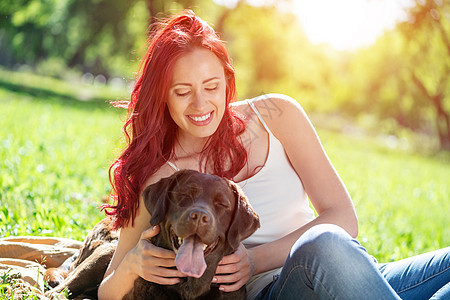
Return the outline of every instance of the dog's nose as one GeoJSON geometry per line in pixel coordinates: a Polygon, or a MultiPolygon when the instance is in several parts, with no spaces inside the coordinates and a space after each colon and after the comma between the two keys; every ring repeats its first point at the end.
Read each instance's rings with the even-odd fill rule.
{"type": "Polygon", "coordinates": [[[190,221],[195,223],[201,226],[202,225],[206,225],[210,224],[211,220],[209,213],[204,210],[200,209],[195,209],[190,212],[189,217],[190,221]]]}

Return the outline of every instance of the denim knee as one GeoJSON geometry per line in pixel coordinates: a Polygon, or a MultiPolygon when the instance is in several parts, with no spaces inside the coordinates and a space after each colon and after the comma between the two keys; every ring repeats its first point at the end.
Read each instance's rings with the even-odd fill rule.
{"type": "Polygon", "coordinates": [[[330,224],[321,224],[313,227],[306,231],[296,242],[291,249],[289,259],[298,260],[303,264],[310,265],[316,263],[323,264],[328,262],[333,264],[335,266],[340,265],[342,266],[347,264],[349,259],[355,259],[354,255],[362,250],[365,252],[365,249],[342,228],[336,225],[330,224]]]}
{"type": "Polygon", "coordinates": [[[399,299],[395,292],[383,278],[373,260],[362,246],[344,230],[338,226],[329,224],[315,226],[305,232],[294,244],[282,270],[279,279],[274,282],[267,293],[267,299],[384,299],[399,299]]]}

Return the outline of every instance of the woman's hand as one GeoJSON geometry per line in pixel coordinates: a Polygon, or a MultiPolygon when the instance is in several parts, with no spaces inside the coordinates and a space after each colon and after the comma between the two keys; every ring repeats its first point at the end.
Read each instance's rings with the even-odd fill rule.
{"type": "Polygon", "coordinates": [[[253,260],[251,255],[251,251],[246,249],[242,243],[233,254],[226,256],[220,261],[218,266],[216,270],[216,274],[213,279],[213,283],[231,283],[228,285],[220,285],[219,289],[223,291],[228,292],[236,291],[246,284],[253,274],[255,269],[253,260]],[[225,275],[219,275],[221,274],[227,274],[225,275]]]}
{"type": "Polygon", "coordinates": [[[173,251],[155,246],[149,240],[160,232],[159,226],[155,226],[143,232],[137,245],[128,255],[132,264],[132,270],[139,276],[148,281],[164,285],[172,285],[179,282],[179,277],[186,277],[181,272],[176,269],[170,269],[170,267],[175,267],[175,254],[173,251]]]}

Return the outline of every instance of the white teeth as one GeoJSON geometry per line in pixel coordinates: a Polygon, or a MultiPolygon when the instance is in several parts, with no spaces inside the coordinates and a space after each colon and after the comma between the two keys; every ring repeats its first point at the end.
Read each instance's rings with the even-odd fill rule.
{"type": "Polygon", "coordinates": [[[210,118],[211,114],[211,112],[207,114],[200,117],[192,116],[188,116],[192,119],[197,122],[205,121],[206,120],[210,118]]]}
{"type": "Polygon", "coordinates": [[[183,242],[183,238],[182,240],[179,236],[178,238],[178,242],[180,246],[183,242]]]}
{"type": "Polygon", "coordinates": [[[203,252],[207,247],[207,245],[205,243],[203,246],[203,252]]]}

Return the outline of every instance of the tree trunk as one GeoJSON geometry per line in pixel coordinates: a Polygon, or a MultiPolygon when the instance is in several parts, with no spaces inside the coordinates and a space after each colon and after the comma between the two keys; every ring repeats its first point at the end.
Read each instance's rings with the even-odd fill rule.
{"type": "Polygon", "coordinates": [[[421,92],[432,104],[436,111],[436,115],[435,122],[439,140],[440,144],[440,150],[450,151],[450,113],[446,112],[443,104],[444,98],[444,93],[437,93],[436,95],[432,95],[425,86],[419,78],[412,72],[412,80],[416,86],[421,92]]]}
{"type": "Polygon", "coordinates": [[[433,98],[433,102],[437,111],[436,125],[439,137],[440,145],[440,149],[446,151],[450,151],[450,117],[448,113],[444,110],[443,106],[443,102],[444,98],[443,95],[438,95],[433,98]]]}

